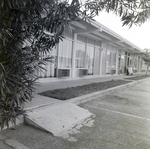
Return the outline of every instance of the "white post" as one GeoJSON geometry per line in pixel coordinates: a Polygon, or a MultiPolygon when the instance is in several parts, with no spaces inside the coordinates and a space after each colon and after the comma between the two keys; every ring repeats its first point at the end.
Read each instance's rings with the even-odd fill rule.
{"type": "Polygon", "coordinates": [[[74,39],[73,43],[72,56],[72,78],[75,78],[75,67],[76,55],[77,41],[77,34],[74,33],[74,39]]]}
{"type": "Polygon", "coordinates": [[[58,77],[58,73],[59,65],[59,61],[60,49],[59,51],[60,47],[60,42],[57,47],[57,62],[56,73],[56,77],[58,77]]]}
{"type": "Polygon", "coordinates": [[[101,77],[102,73],[102,64],[103,60],[102,62],[103,54],[103,46],[101,50],[100,48],[100,53],[99,51],[100,55],[99,58],[100,58],[99,62],[100,60],[100,65],[99,74],[101,77]]]}
{"type": "Polygon", "coordinates": [[[141,71],[141,58],[140,56],[139,63],[139,74],[141,71]]]}
{"type": "Polygon", "coordinates": [[[116,75],[118,75],[118,50],[117,48],[116,55],[116,75]]]}

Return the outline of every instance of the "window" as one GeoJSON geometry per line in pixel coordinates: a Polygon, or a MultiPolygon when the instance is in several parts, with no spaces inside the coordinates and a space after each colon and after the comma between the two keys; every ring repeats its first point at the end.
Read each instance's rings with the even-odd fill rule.
{"type": "Polygon", "coordinates": [[[116,53],[112,53],[112,64],[111,69],[114,70],[116,69],[116,53]]]}
{"type": "Polygon", "coordinates": [[[56,67],[57,61],[57,51],[58,47],[56,46],[57,47],[53,48],[51,52],[52,60],[55,66],[56,69],[57,65],[56,67]]]}
{"type": "Polygon", "coordinates": [[[72,40],[64,39],[65,40],[61,41],[59,45],[60,45],[59,50],[59,68],[71,68],[72,66],[72,40]]]}
{"type": "Polygon", "coordinates": [[[51,62],[47,62],[46,65],[43,65],[41,66],[47,70],[42,70],[39,74],[40,77],[55,77],[56,76],[55,71],[56,66],[57,62],[57,47],[55,47],[48,53],[44,54],[40,53],[42,54],[40,56],[44,58],[48,57],[52,57],[51,60],[51,62]]]}
{"type": "Polygon", "coordinates": [[[110,73],[111,69],[111,52],[109,51],[107,51],[106,60],[106,73],[110,73]]]}
{"type": "Polygon", "coordinates": [[[85,64],[86,56],[85,44],[81,43],[77,43],[76,57],[76,68],[85,68],[85,64]]]}
{"type": "Polygon", "coordinates": [[[86,67],[88,70],[88,74],[90,74],[88,75],[93,74],[94,60],[94,47],[90,46],[87,46],[86,57],[86,67]]]}

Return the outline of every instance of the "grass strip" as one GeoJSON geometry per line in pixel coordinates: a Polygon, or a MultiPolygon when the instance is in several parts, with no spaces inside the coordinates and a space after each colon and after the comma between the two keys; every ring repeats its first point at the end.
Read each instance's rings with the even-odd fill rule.
{"type": "Polygon", "coordinates": [[[65,88],[61,89],[57,89],[45,91],[38,94],[45,96],[58,99],[61,100],[65,100],[81,96],[87,94],[94,92],[95,92],[107,89],[113,87],[120,85],[122,85],[130,82],[132,81],[118,80],[112,80],[110,81],[102,82],[89,84],[81,86],[65,88]]]}

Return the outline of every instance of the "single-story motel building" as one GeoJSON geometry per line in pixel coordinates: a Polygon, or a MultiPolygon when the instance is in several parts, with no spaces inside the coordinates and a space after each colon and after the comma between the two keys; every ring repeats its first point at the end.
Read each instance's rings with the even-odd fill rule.
{"type": "Polygon", "coordinates": [[[126,74],[128,66],[132,67],[134,73],[138,73],[146,70],[145,64],[143,60],[141,59],[140,54],[142,49],[133,44],[129,41],[105,26],[95,21],[86,22],[82,20],[80,21],[75,21],[70,24],[70,29],[66,29],[63,34],[64,38],[53,50],[50,54],[54,57],[54,63],[48,63],[45,67],[47,71],[44,73],[40,73],[40,77],[44,78],[47,77],[54,77],[58,78],[65,77],[75,78],[85,76],[97,76],[113,75],[126,74]]]}

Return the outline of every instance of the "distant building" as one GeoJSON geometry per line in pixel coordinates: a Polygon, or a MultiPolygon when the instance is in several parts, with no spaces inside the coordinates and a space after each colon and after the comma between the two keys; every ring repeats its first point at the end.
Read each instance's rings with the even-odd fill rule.
{"type": "Polygon", "coordinates": [[[134,73],[143,71],[144,65],[143,61],[139,55],[139,54],[143,50],[124,38],[103,25],[95,21],[87,22],[83,21],[76,21],[71,23],[71,29],[69,30],[66,29],[64,32],[64,37],[63,41],[60,41],[59,45],[51,52],[54,57],[55,63],[49,63],[46,67],[46,73],[40,73],[40,77],[70,77],[72,78],[84,76],[89,76],[94,75],[92,76],[103,75],[109,75],[107,74],[113,75],[126,74],[128,66],[132,66],[134,73]]]}

